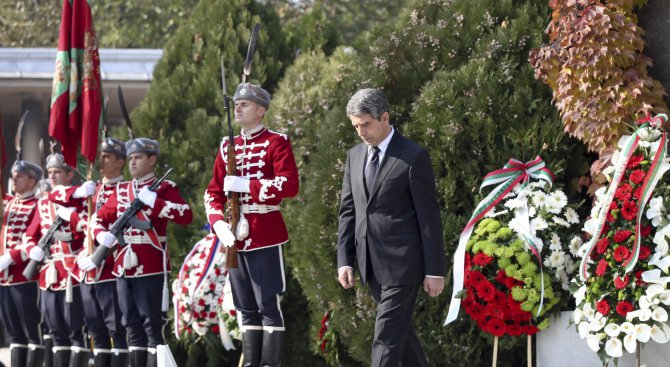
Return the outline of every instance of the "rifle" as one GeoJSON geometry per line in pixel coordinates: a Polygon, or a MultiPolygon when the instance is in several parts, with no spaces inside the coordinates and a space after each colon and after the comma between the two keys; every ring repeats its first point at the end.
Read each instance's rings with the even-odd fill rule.
{"type": "MultiPolygon", "coordinates": [[[[224,102],[224,106],[227,116],[228,137],[227,156],[227,174],[233,176],[237,176],[235,150],[234,135],[232,125],[230,107],[230,100],[227,94],[225,76],[224,60],[222,54],[221,61],[221,69],[222,83],[224,102]]],[[[233,234],[235,234],[240,218],[239,197],[239,193],[235,192],[228,192],[227,196],[228,202],[228,216],[230,228],[233,234]]],[[[237,248],[235,244],[227,249],[225,269],[238,268],[237,248]]]]}
{"type": "MultiPolygon", "coordinates": [[[[136,215],[142,208],[145,204],[140,199],[136,197],[124,213],[112,226],[109,232],[117,238],[119,247],[123,247],[126,246],[123,235],[124,232],[131,224],[141,222],[136,219],[136,215]]],[[[91,260],[98,268],[109,255],[111,253],[112,249],[99,245],[91,256],[91,260]]],[[[162,183],[172,171],[173,169],[169,168],[166,173],[149,187],[149,190],[156,191],[162,183]]],[[[150,229],[150,225],[148,228],[139,228],[142,229],[150,229]]]]}
{"type": "MultiPolygon", "coordinates": [[[[57,230],[59,230],[65,221],[61,218],[57,217],[55,221],[52,223],[47,232],[39,241],[37,246],[42,249],[45,253],[49,253],[49,248],[54,239],[55,234],[57,230]]],[[[35,275],[37,271],[37,267],[41,262],[31,259],[22,274],[26,279],[31,280],[35,275]]]]}

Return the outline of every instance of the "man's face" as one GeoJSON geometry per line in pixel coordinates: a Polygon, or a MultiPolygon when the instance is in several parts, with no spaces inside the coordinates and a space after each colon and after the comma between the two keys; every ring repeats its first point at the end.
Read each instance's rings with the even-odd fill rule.
{"type": "Polygon", "coordinates": [[[243,129],[248,130],[253,128],[259,124],[264,116],[266,112],[265,107],[261,106],[255,102],[248,100],[240,99],[235,102],[235,111],[234,109],[235,120],[243,129]]]}
{"type": "Polygon", "coordinates": [[[366,114],[355,116],[349,116],[353,126],[355,128],[358,135],[364,142],[370,146],[377,146],[387,137],[391,130],[389,122],[389,113],[385,111],[379,119],[373,118],[370,114],[366,114]]]}
{"type": "Polygon", "coordinates": [[[154,154],[150,156],[145,153],[137,153],[129,155],[128,160],[129,158],[128,166],[130,173],[133,178],[140,178],[154,171],[154,167],[157,158],[154,154]]]}
{"type": "Polygon", "coordinates": [[[59,185],[69,186],[75,172],[70,170],[68,171],[64,169],[58,168],[49,168],[47,172],[48,172],[48,180],[52,187],[59,185]]]}
{"type": "Polygon", "coordinates": [[[14,171],[12,174],[12,184],[15,193],[19,195],[32,191],[37,183],[37,180],[31,177],[21,173],[14,171]]]}
{"type": "Polygon", "coordinates": [[[116,154],[107,152],[101,152],[100,157],[98,162],[100,173],[102,176],[108,179],[116,178],[122,174],[123,167],[125,164],[125,160],[116,154]]]}

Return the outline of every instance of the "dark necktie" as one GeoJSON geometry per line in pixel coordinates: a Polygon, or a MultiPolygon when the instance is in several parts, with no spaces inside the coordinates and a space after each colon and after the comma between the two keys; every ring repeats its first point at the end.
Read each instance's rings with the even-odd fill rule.
{"type": "Polygon", "coordinates": [[[380,150],[378,147],[374,147],[370,150],[372,154],[365,171],[365,175],[366,187],[369,195],[370,194],[373,186],[374,182],[379,166],[379,154],[380,150]]]}

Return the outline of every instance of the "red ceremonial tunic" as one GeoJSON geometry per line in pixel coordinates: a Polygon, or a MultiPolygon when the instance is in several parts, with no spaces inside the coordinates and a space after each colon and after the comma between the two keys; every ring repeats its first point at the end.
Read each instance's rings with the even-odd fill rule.
{"type": "Polygon", "coordinates": [[[13,197],[6,194],[4,198],[4,216],[2,222],[2,233],[0,236],[2,254],[9,253],[15,263],[9,266],[6,270],[0,273],[0,285],[6,286],[26,283],[35,279],[28,280],[22,274],[29,260],[28,255],[28,251],[23,241],[24,235],[36,212],[37,204],[38,200],[34,191],[21,196],[13,197]]]}
{"type": "MultiPolygon", "coordinates": [[[[245,240],[235,242],[239,251],[250,251],[263,248],[281,245],[288,241],[288,233],[279,206],[283,198],[293,197],[297,194],[299,186],[299,176],[289,138],[285,135],[270,130],[261,125],[257,131],[240,134],[234,138],[238,176],[250,179],[250,193],[240,193],[240,206],[241,212],[249,223],[249,235],[245,240]]],[[[204,200],[208,220],[211,225],[220,220],[227,220],[224,214],[227,198],[222,185],[227,172],[227,148],[229,141],[228,137],[224,137],[214,163],[213,176],[206,190],[204,200]]]]}
{"type": "MultiPolygon", "coordinates": [[[[152,225],[152,229],[146,230],[129,227],[124,231],[124,239],[126,246],[120,249],[114,258],[114,266],[111,272],[118,277],[139,277],[163,273],[170,270],[170,266],[166,235],[168,220],[183,225],[191,224],[192,218],[192,212],[189,206],[181,196],[177,186],[173,181],[165,180],[156,191],[157,196],[153,209],[146,205],[138,212],[137,218],[141,220],[149,220],[152,225]]],[[[95,215],[93,225],[93,232],[96,237],[100,232],[109,230],[113,224],[129,207],[142,187],[151,185],[158,178],[152,173],[142,178],[119,183],[115,192],[111,194],[106,202],[95,215]]]]}
{"type": "MultiPolygon", "coordinates": [[[[82,249],[85,235],[79,214],[84,208],[78,207],[71,215],[69,222],[65,222],[57,232],[62,236],[71,238],[67,241],[53,240],[46,252],[50,253],[51,258],[45,258],[39,273],[39,289],[56,291],[65,290],[70,273],[70,269],[74,263],[77,255],[82,249]]],[[[58,205],[52,202],[47,198],[43,198],[38,201],[37,212],[27,230],[25,239],[27,251],[37,245],[39,241],[48,231],[51,225],[57,217],[57,211],[58,205]]],[[[70,186],[55,186],[49,195],[63,201],[65,193],[70,186]]],[[[71,279],[73,286],[79,284],[75,279],[71,279]]]]}
{"type": "MultiPolygon", "coordinates": [[[[70,270],[73,277],[79,281],[83,281],[87,284],[99,283],[111,281],[115,281],[116,277],[112,272],[114,265],[114,259],[119,250],[115,249],[112,256],[110,256],[97,268],[88,272],[81,270],[75,262],[70,270]]],[[[57,204],[69,207],[83,207],[83,211],[79,213],[80,223],[83,227],[86,235],[88,226],[88,215],[87,198],[73,198],[72,196],[78,187],[69,187],[65,192],[64,198],[60,195],[56,196],[53,192],[49,195],[49,199],[57,204]]],[[[107,180],[102,183],[98,183],[96,190],[96,194],[92,197],[92,203],[95,214],[116,191],[118,183],[123,182],[123,175],[116,178],[107,180]]],[[[89,255],[87,251],[81,251],[78,257],[89,255]]],[[[99,245],[93,238],[93,245],[94,249],[99,245]]],[[[88,239],[85,237],[84,247],[88,246],[88,239]]]]}

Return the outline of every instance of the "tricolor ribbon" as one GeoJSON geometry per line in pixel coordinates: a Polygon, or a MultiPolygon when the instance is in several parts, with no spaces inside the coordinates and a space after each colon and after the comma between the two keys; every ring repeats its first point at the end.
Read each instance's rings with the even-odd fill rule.
{"type": "MultiPolygon", "coordinates": [[[[193,268],[187,270],[192,271],[200,270],[200,275],[195,283],[190,286],[190,298],[189,303],[193,309],[195,301],[195,296],[214,267],[216,256],[220,249],[221,243],[216,235],[210,234],[197,243],[185,258],[178,274],[178,286],[176,292],[181,292],[182,287],[182,283],[188,275],[186,268],[191,259],[198,251],[201,247],[206,255],[206,260],[201,268],[193,268]]],[[[179,340],[180,298],[177,293],[174,302],[175,337],[179,340]]]]}
{"type": "MultiPolygon", "coordinates": [[[[458,246],[454,254],[453,283],[452,297],[448,314],[444,326],[457,319],[461,301],[459,294],[463,289],[464,283],[466,246],[476,224],[508,194],[516,187],[525,188],[531,179],[543,180],[553,185],[554,174],[545,166],[545,162],[538,156],[532,161],[525,163],[513,158],[501,169],[493,171],[485,176],[480,187],[480,194],[484,187],[497,185],[477,206],[468,222],[461,233],[458,246]]],[[[535,255],[540,259],[539,250],[533,241],[528,241],[534,236],[524,238],[535,255]]],[[[528,224],[528,235],[530,231],[528,224]]]]}
{"type": "MultiPolygon", "coordinates": [[[[641,125],[628,139],[622,151],[616,165],[612,181],[606,193],[604,201],[598,214],[597,227],[593,236],[586,246],[587,250],[581,262],[579,274],[582,281],[586,281],[589,275],[587,271],[589,259],[604,229],[607,216],[612,202],[625,173],[629,161],[635,152],[641,141],[639,134],[642,129],[650,127],[661,128],[663,124],[669,118],[664,114],[659,114],[653,117],[649,115],[645,118],[638,121],[641,125]]],[[[638,200],[638,211],[635,226],[635,239],[630,257],[623,264],[625,273],[629,273],[638,262],[641,243],[641,220],[648,202],[658,182],[662,176],[661,171],[662,163],[667,154],[667,135],[663,130],[659,144],[648,172],[642,185],[641,196],[638,200]]]]}

